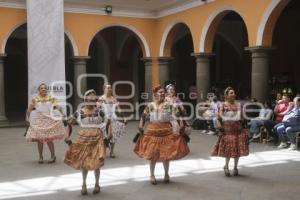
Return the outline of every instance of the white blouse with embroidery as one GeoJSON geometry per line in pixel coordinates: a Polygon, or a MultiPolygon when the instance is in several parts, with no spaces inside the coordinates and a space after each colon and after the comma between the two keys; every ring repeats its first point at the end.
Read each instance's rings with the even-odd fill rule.
{"type": "Polygon", "coordinates": [[[150,118],[150,122],[170,122],[173,118],[173,111],[172,106],[170,103],[166,102],[163,103],[158,106],[153,102],[148,104],[144,111],[144,114],[150,118]]]}

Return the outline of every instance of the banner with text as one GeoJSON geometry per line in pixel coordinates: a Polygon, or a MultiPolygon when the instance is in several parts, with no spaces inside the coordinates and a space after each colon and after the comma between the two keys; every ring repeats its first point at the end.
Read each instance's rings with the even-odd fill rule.
{"type": "Polygon", "coordinates": [[[38,94],[38,87],[41,83],[45,83],[48,87],[48,94],[54,96],[58,101],[62,103],[62,107],[65,103],[66,88],[65,81],[65,62],[64,39],[64,15],[63,0],[27,0],[27,16],[28,38],[28,98],[30,103],[32,97],[38,94]]]}

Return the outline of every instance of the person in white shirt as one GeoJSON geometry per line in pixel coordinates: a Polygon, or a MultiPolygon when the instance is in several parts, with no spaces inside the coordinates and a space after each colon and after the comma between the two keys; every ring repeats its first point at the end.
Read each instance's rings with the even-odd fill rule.
{"type": "Polygon", "coordinates": [[[254,138],[253,139],[260,137],[260,133],[257,132],[257,128],[264,125],[264,121],[269,120],[270,120],[273,114],[273,112],[270,107],[270,103],[266,101],[264,103],[264,108],[261,109],[259,113],[259,116],[255,118],[251,119],[250,124],[250,131],[249,129],[250,134],[250,138],[254,138]]]}

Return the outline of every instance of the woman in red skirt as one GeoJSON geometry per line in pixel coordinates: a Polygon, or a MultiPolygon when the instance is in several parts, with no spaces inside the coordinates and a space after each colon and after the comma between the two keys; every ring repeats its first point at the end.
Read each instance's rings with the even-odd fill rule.
{"type": "Polygon", "coordinates": [[[226,157],[224,169],[224,173],[227,177],[231,176],[228,166],[230,158],[234,158],[234,165],[233,176],[239,176],[238,169],[238,161],[241,156],[246,156],[249,154],[248,141],[248,134],[246,130],[242,128],[241,121],[242,118],[241,113],[241,105],[237,102],[235,100],[236,95],[234,89],[229,87],[224,91],[225,101],[220,107],[219,110],[219,124],[220,134],[219,139],[217,143],[214,147],[212,152],[212,156],[226,157]]]}

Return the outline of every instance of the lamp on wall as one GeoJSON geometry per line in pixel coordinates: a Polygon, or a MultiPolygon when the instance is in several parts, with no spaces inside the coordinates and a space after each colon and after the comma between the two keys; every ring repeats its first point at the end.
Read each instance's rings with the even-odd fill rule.
{"type": "Polygon", "coordinates": [[[111,14],[112,12],[112,6],[110,5],[106,5],[104,9],[105,13],[107,14],[111,14]]]}

